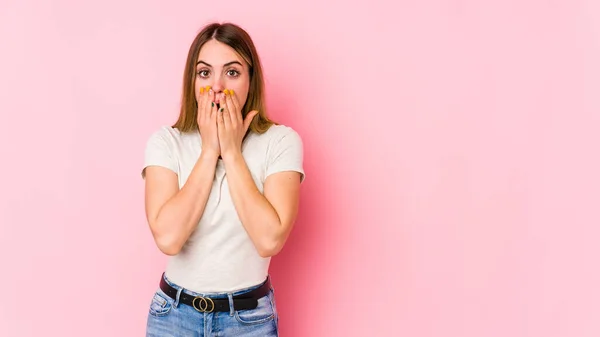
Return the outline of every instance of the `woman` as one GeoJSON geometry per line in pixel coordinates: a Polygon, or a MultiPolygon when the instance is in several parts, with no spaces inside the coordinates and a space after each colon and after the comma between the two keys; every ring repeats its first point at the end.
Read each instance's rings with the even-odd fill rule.
{"type": "Polygon", "coordinates": [[[198,34],[190,47],[184,73],[182,104],[179,117],[174,126],[163,126],[149,137],[145,154],[145,165],[141,175],[145,180],[145,204],[148,223],[157,247],[170,257],[150,306],[147,324],[147,336],[278,336],[278,318],[273,289],[268,274],[270,259],[281,250],[293,226],[298,208],[300,183],[304,180],[302,140],[291,127],[273,123],[266,115],[263,76],[258,54],[249,35],[237,25],[213,23],[207,26],[198,34]]]}

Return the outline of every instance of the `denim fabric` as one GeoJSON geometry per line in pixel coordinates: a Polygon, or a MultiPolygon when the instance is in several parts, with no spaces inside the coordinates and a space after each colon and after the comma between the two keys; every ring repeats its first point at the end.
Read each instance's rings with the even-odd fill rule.
{"type": "Polygon", "coordinates": [[[197,311],[191,306],[180,303],[166,295],[159,287],[150,302],[146,333],[146,337],[201,337],[258,336],[265,337],[278,336],[278,320],[273,287],[267,295],[259,299],[257,308],[249,310],[233,310],[232,301],[233,296],[244,293],[259,287],[259,285],[231,293],[203,294],[188,291],[173,283],[164,276],[165,280],[172,286],[182,292],[195,296],[203,296],[213,298],[230,298],[230,312],[222,312],[202,313],[197,311]]]}

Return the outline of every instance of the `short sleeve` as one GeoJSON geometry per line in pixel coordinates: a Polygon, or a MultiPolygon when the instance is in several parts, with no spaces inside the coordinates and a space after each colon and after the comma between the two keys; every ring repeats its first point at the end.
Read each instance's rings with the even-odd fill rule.
{"type": "Polygon", "coordinates": [[[285,171],[295,171],[301,173],[301,182],[303,182],[305,178],[305,174],[303,166],[303,143],[299,134],[289,127],[285,127],[284,131],[281,136],[277,137],[274,144],[270,150],[268,155],[267,162],[266,177],[272,174],[285,171]]]}
{"type": "Polygon", "coordinates": [[[175,158],[173,154],[172,143],[170,140],[170,133],[164,127],[153,133],[149,138],[146,144],[144,159],[144,165],[141,172],[142,178],[145,178],[145,169],[150,166],[159,166],[167,168],[177,173],[178,166],[175,158]]]}

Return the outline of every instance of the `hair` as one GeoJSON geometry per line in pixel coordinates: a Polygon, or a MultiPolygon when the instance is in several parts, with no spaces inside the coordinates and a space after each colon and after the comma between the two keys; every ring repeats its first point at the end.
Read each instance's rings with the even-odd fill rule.
{"type": "Polygon", "coordinates": [[[248,64],[250,80],[248,96],[242,110],[242,115],[244,119],[249,111],[257,110],[258,114],[254,117],[247,132],[265,133],[272,125],[277,123],[268,118],[266,112],[265,93],[263,72],[259,57],[251,37],[246,31],[237,25],[230,23],[211,23],[206,26],[198,33],[189,49],[184,72],[182,98],[179,116],[173,127],[183,133],[197,130],[197,103],[194,91],[196,62],[201,49],[206,42],[214,39],[233,48],[243,59],[248,64]]]}

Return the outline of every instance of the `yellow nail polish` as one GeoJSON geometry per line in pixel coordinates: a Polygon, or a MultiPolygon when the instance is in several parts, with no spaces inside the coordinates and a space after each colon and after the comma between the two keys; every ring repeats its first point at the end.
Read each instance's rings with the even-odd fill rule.
{"type": "Polygon", "coordinates": [[[201,95],[204,91],[204,87],[201,87],[200,90],[201,95]]]}
{"type": "Polygon", "coordinates": [[[228,95],[228,89],[225,89],[224,92],[225,95],[228,95]]]}
{"type": "Polygon", "coordinates": [[[210,86],[206,86],[206,90],[207,92],[212,88],[210,86]]]}
{"type": "Polygon", "coordinates": [[[233,97],[234,93],[234,92],[231,88],[230,90],[230,93],[233,97]]]}

